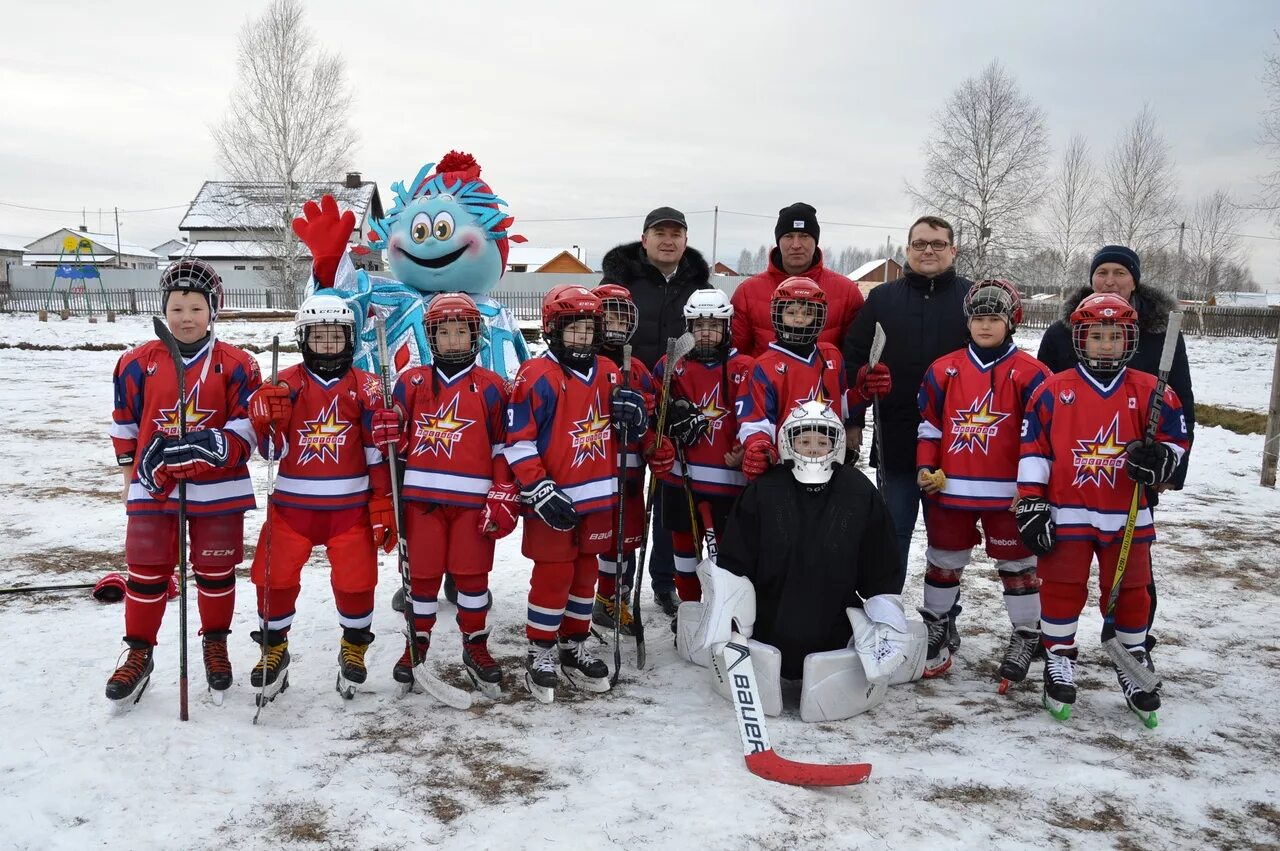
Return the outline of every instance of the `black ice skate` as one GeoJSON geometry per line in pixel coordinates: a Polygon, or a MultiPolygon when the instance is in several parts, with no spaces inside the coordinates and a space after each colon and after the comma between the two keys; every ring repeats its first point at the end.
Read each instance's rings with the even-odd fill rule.
{"type": "Polygon", "coordinates": [[[558,643],[560,667],[566,679],[576,688],[595,693],[603,693],[610,690],[609,671],[605,662],[591,654],[583,637],[574,638],[560,638],[558,643]]]}
{"type": "Polygon", "coordinates": [[[928,641],[927,658],[922,677],[927,678],[935,678],[941,676],[951,667],[952,661],[951,648],[948,643],[950,618],[944,615],[938,616],[922,608],[919,611],[928,630],[928,641]]]}
{"type": "Polygon", "coordinates": [[[464,636],[462,657],[464,669],[474,685],[483,695],[491,699],[499,699],[502,695],[502,670],[487,650],[487,640],[491,631],[486,629],[475,633],[464,636]]]}
{"type": "Polygon", "coordinates": [[[364,683],[367,677],[367,669],[365,663],[365,655],[369,646],[374,639],[373,633],[367,629],[345,628],[339,651],[339,667],[336,684],[336,690],[345,700],[354,698],[355,686],[364,683]]]}
{"type": "Polygon", "coordinates": [[[409,644],[407,639],[405,650],[393,670],[393,678],[404,685],[403,694],[418,693],[426,694],[435,700],[456,709],[468,709],[472,704],[472,697],[469,692],[444,682],[425,663],[430,644],[430,635],[415,636],[414,648],[417,658],[417,666],[413,664],[409,644]]]}
{"type": "Polygon", "coordinates": [[[1026,678],[1031,661],[1041,642],[1041,635],[1038,630],[1026,627],[1013,629],[1005,655],[998,672],[1001,680],[998,690],[1000,694],[1005,694],[1010,684],[1022,682],[1026,678]]]}
{"type": "Polygon", "coordinates": [[[559,684],[556,642],[552,641],[531,640],[526,659],[525,685],[536,700],[548,705],[554,701],[555,691],[559,684]]]}
{"type": "Polygon", "coordinates": [[[210,696],[215,705],[221,706],[226,693],[233,681],[233,675],[227,649],[227,638],[230,631],[206,631],[202,633],[203,641],[203,657],[210,696]]]}
{"type": "MultiPolygon", "coordinates": [[[[255,703],[260,707],[266,702],[272,702],[277,695],[288,688],[288,666],[290,661],[287,636],[282,632],[269,629],[266,633],[266,645],[265,652],[251,671],[250,680],[252,687],[260,690],[255,696],[255,703]]],[[[253,631],[250,637],[261,647],[264,638],[261,631],[253,631]]]]}
{"type": "MultiPolygon", "coordinates": [[[[1142,691],[1138,685],[1131,680],[1122,668],[1115,666],[1117,678],[1128,706],[1143,722],[1147,728],[1153,729],[1159,724],[1156,711],[1162,706],[1158,688],[1151,691],[1142,691]]],[[[1130,652],[1138,662],[1149,670],[1155,671],[1146,648],[1130,649],[1130,652]]]]}
{"type": "MultiPolygon", "coordinates": [[[[604,596],[597,593],[595,599],[592,616],[592,622],[606,631],[614,629],[614,601],[611,596],[604,596]]],[[[634,636],[634,619],[628,602],[630,595],[629,589],[623,588],[621,592],[621,619],[619,623],[619,634],[627,637],[634,636]]]]}
{"type": "Polygon", "coordinates": [[[1072,706],[1076,700],[1075,673],[1077,654],[1077,649],[1073,646],[1068,648],[1060,648],[1046,654],[1044,670],[1044,690],[1042,700],[1044,706],[1056,720],[1064,721],[1070,718],[1072,706]]]}
{"type": "MultiPolygon", "coordinates": [[[[407,639],[405,649],[393,669],[393,678],[396,682],[411,686],[413,680],[413,667],[410,647],[407,639]]],[[[425,660],[430,644],[430,635],[416,637],[416,653],[419,664],[425,660]]]]}
{"type": "Polygon", "coordinates": [[[124,658],[107,682],[105,692],[107,698],[113,702],[115,711],[119,712],[131,709],[140,699],[149,682],[149,678],[154,668],[152,646],[146,642],[126,638],[127,649],[124,658]]]}

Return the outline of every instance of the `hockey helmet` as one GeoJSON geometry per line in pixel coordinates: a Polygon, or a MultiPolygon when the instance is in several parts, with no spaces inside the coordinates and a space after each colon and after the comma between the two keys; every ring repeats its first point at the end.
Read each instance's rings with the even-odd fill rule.
{"type": "Polygon", "coordinates": [[[581,369],[589,368],[601,348],[603,333],[603,306],[600,298],[584,287],[576,285],[560,285],[552,288],[544,297],[542,312],[542,330],[550,351],[564,365],[581,369]],[[564,331],[567,325],[582,319],[592,320],[594,330],[590,343],[575,342],[571,345],[564,340],[564,331]]]}
{"type": "Polygon", "coordinates": [[[335,294],[317,293],[306,298],[297,312],[295,319],[295,337],[306,367],[317,376],[328,379],[342,375],[351,367],[354,355],[355,314],[342,298],[335,294]],[[330,353],[315,352],[310,344],[312,329],[325,326],[335,326],[343,329],[344,343],[340,352],[330,353]]]}
{"type": "Polygon", "coordinates": [[[1079,362],[1099,378],[1109,378],[1119,372],[1136,354],[1138,343],[1138,318],[1136,310],[1121,296],[1110,293],[1095,293],[1082,300],[1070,317],[1073,348],[1079,362]],[[1088,353],[1090,333],[1099,326],[1111,326],[1122,335],[1118,340],[1112,335],[1094,342],[1094,355],[1088,353]]]}
{"type": "Polygon", "coordinates": [[[977,282],[968,290],[963,303],[964,314],[967,320],[980,316],[1002,316],[1005,320],[1011,335],[1021,323],[1024,315],[1020,295],[1015,286],[1007,280],[988,279],[977,282]]]}
{"type": "Polygon", "coordinates": [[[828,404],[818,401],[808,401],[792,409],[778,430],[778,448],[780,459],[789,464],[796,479],[803,484],[823,484],[830,480],[835,464],[844,462],[846,439],[845,428],[839,417],[828,404]]]}
{"type": "Polygon", "coordinates": [[[442,364],[466,364],[474,361],[479,353],[483,322],[483,318],[474,300],[467,293],[441,293],[432,299],[425,315],[424,326],[434,362],[442,364]],[[471,340],[469,349],[447,352],[440,351],[437,344],[437,332],[442,324],[454,321],[465,322],[470,330],[471,340]]]}
{"type": "Polygon", "coordinates": [[[204,260],[188,257],[170,263],[162,273],[159,282],[162,293],[162,310],[166,309],[170,293],[177,291],[189,291],[199,293],[205,297],[209,307],[211,321],[216,319],[223,300],[223,286],[221,278],[213,267],[204,260]]]}
{"type": "Polygon", "coordinates": [[[795,276],[784,280],[776,289],[771,298],[771,319],[778,342],[788,345],[806,345],[814,343],[825,326],[827,313],[827,301],[825,293],[815,282],[808,278],[795,276]],[[787,317],[792,318],[794,324],[787,324],[787,317]],[[804,324],[800,324],[806,317],[810,320],[804,324]]]}
{"type": "Polygon", "coordinates": [[[734,309],[728,295],[719,289],[700,289],[693,292],[684,306],[682,311],[686,324],[686,330],[694,336],[695,344],[689,355],[692,360],[707,363],[711,363],[725,359],[731,347],[731,321],[734,313],[734,309]],[[706,340],[707,334],[700,334],[694,330],[694,323],[698,320],[719,320],[721,327],[720,341],[713,344],[706,340]]]}
{"type": "Polygon", "coordinates": [[[604,313],[604,342],[609,348],[617,349],[629,342],[634,334],[638,323],[638,312],[629,290],[621,285],[613,283],[602,283],[593,289],[592,293],[601,300],[604,313]],[[614,321],[622,320],[624,328],[610,328],[612,317],[614,321]]]}

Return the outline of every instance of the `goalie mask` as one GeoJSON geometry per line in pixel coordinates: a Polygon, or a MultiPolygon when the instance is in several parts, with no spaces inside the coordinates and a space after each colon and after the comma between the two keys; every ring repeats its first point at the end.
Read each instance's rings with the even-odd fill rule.
{"type": "Polygon", "coordinates": [[[827,403],[810,401],[793,409],[784,421],[778,432],[778,449],[781,460],[790,466],[795,477],[800,483],[811,485],[824,484],[830,480],[835,465],[844,459],[846,439],[844,424],[827,403]]]}
{"type": "Polygon", "coordinates": [[[726,360],[731,347],[731,325],[734,309],[727,294],[717,289],[700,289],[691,294],[682,311],[687,331],[694,336],[694,346],[689,355],[690,359],[702,363],[714,363],[726,360]]]}
{"type": "Polygon", "coordinates": [[[319,378],[329,379],[341,376],[352,366],[354,354],[355,315],[343,300],[335,295],[312,295],[305,300],[297,312],[295,320],[295,336],[306,367],[319,378]]]}

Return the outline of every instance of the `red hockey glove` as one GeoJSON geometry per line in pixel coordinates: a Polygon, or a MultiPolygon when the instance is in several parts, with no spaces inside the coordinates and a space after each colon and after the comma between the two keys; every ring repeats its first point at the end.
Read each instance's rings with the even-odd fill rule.
{"type": "Polygon", "coordinates": [[[294,232],[313,254],[313,273],[318,288],[329,288],[334,286],[337,268],[342,257],[346,254],[348,242],[356,225],[354,212],[350,210],[340,214],[334,197],[326,193],[318,206],[314,201],[307,201],[303,206],[303,217],[295,218],[292,223],[294,232]]]}
{"type": "Polygon", "coordinates": [[[742,471],[749,480],[756,478],[779,460],[778,453],[772,442],[766,435],[757,433],[746,440],[742,463],[742,471]]]}
{"type": "Polygon", "coordinates": [[[400,445],[404,437],[399,412],[393,409],[376,409],[372,415],[371,433],[374,445],[381,449],[386,453],[393,450],[398,453],[401,449],[400,445]]]}
{"type": "Polygon", "coordinates": [[[393,503],[389,496],[372,496],[369,501],[369,512],[375,546],[380,546],[385,553],[392,553],[396,548],[398,541],[396,520],[393,503]]]}
{"type": "Polygon", "coordinates": [[[892,389],[892,380],[888,367],[883,363],[878,363],[874,368],[864,364],[858,371],[854,386],[854,392],[861,401],[868,402],[884,398],[892,389]]]}
{"type": "Polygon", "coordinates": [[[251,397],[249,403],[249,413],[251,422],[256,432],[266,434],[273,425],[279,434],[288,428],[292,411],[289,388],[283,385],[263,384],[251,397]]]}
{"type": "Polygon", "coordinates": [[[481,534],[490,539],[497,540],[509,535],[515,529],[520,512],[520,499],[518,486],[513,482],[494,482],[486,497],[485,505],[482,511],[478,529],[481,534]]]}
{"type": "Polygon", "coordinates": [[[659,477],[670,473],[673,468],[676,458],[676,453],[673,441],[669,438],[659,443],[654,441],[648,455],[648,464],[654,475],[659,477]]]}

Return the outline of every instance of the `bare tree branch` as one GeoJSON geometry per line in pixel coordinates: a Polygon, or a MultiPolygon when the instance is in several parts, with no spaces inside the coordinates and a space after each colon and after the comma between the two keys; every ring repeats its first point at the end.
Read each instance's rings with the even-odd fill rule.
{"type": "Polygon", "coordinates": [[[1096,237],[1099,208],[1097,195],[1099,186],[1098,177],[1090,157],[1087,142],[1082,135],[1074,135],[1063,151],[1061,163],[1049,190],[1044,217],[1047,233],[1046,243],[1057,258],[1057,286],[1064,289],[1071,285],[1081,255],[1093,244],[1096,237]]]}
{"type": "Polygon", "coordinates": [[[1147,250],[1167,247],[1174,239],[1178,209],[1174,168],[1167,142],[1159,131],[1153,111],[1145,105],[1132,124],[1120,135],[1108,159],[1103,187],[1099,236],[1101,241],[1126,245],[1140,254],[1147,250]]]}
{"type": "Polygon", "coordinates": [[[1179,294],[1183,297],[1198,300],[1205,300],[1221,291],[1234,288],[1234,281],[1228,273],[1229,267],[1245,267],[1247,259],[1238,230],[1244,219],[1244,213],[1225,189],[1219,189],[1195,203],[1188,225],[1183,277],[1179,285],[1179,294]]]}
{"type": "MultiPolygon", "coordinates": [[[[1262,81],[1268,97],[1268,103],[1262,114],[1260,143],[1272,165],[1271,172],[1262,178],[1262,203],[1269,210],[1277,224],[1280,224],[1280,52],[1266,54],[1262,81]]],[[[1280,45],[1280,31],[1275,31],[1276,41],[1280,45]]]]}

